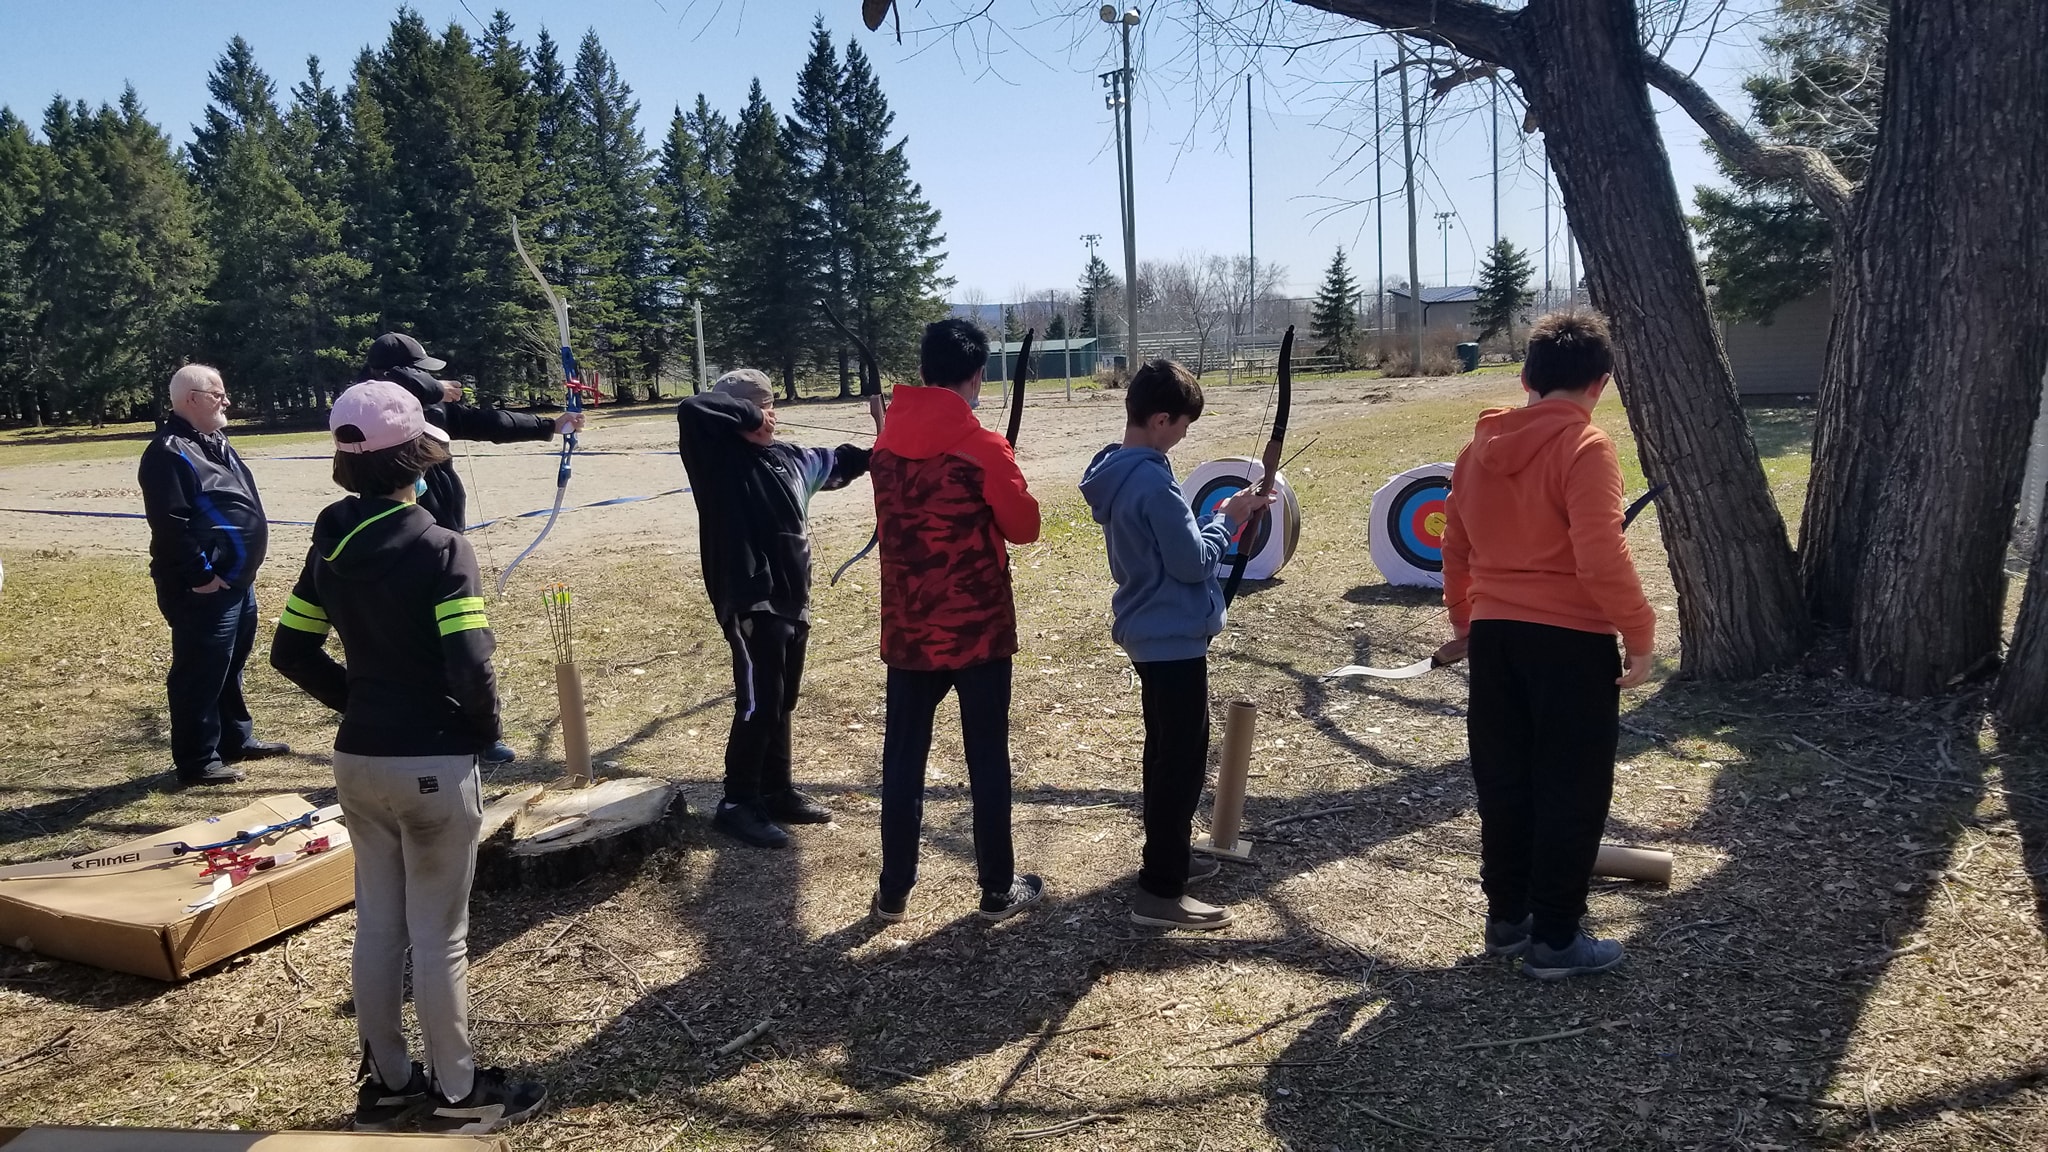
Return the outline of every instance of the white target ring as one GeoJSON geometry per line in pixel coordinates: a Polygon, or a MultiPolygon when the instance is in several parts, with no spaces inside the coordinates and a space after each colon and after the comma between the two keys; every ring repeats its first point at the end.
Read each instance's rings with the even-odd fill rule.
{"type": "MultiPolygon", "coordinates": [[[[1282,472],[1274,477],[1278,499],[1271,509],[1272,516],[1263,517],[1253,540],[1239,542],[1226,552],[1217,566],[1218,575],[1227,578],[1239,545],[1248,548],[1249,559],[1245,567],[1245,579],[1270,580],[1292,557],[1299,541],[1301,516],[1297,497],[1282,472]]],[[[1198,523],[1207,525],[1223,501],[1254,486],[1264,474],[1262,462],[1247,458],[1233,457],[1202,463],[1188,475],[1182,486],[1198,523]]]]}
{"type": "Polygon", "coordinates": [[[1445,509],[1453,468],[1452,464],[1438,463],[1419,466],[1395,476],[1372,496],[1368,533],[1372,559],[1390,585],[1442,588],[1442,546],[1446,520],[1445,509]]]}

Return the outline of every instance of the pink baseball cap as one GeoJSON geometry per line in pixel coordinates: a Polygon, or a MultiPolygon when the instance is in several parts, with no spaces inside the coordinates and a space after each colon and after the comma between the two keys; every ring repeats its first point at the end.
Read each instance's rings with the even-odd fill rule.
{"type": "Polygon", "coordinates": [[[449,439],[446,432],[426,421],[420,402],[413,394],[394,382],[372,380],[352,385],[337,398],[330,413],[329,426],[335,437],[337,451],[355,453],[378,451],[406,444],[424,433],[444,443],[449,439]]]}

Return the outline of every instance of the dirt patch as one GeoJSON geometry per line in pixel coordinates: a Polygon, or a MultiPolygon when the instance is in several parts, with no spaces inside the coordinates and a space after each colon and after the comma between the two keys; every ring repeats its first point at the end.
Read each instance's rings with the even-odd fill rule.
{"type": "MultiPolygon", "coordinates": [[[[1300,389],[1290,446],[1321,438],[1289,471],[1306,509],[1302,548],[1276,583],[1245,590],[1212,662],[1217,701],[1243,695],[1261,706],[1247,819],[1256,854],[1202,893],[1239,911],[1234,931],[1203,939],[1151,935],[1123,917],[1138,846],[1138,703],[1126,661],[1107,639],[1108,580],[1100,539],[1072,487],[1083,463],[1121,422],[1114,401],[1034,403],[1024,419],[1023,462],[1048,511],[1046,539],[1018,554],[1021,635],[1013,734],[1019,863],[1049,877],[1049,906],[991,929],[974,917],[970,822],[956,726],[944,723],[932,755],[924,864],[907,923],[883,929],[864,918],[876,871],[881,697],[871,567],[818,595],[812,669],[798,716],[799,776],[839,813],[780,855],[748,850],[705,832],[640,875],[474,901],[475,1029],[485,1059],[530,1069],[554,1085],[556,1104],[512,1137],[518,1149],[1184,1148],[2024,1148],[2048,1145],[2048,960],[2038,886],[2048,869],[2048,758],[1999,743],[1971,695],[1906,706],[1796,675],[1727,690],[1668,681],[1631,701],[1611,833],[1677,852],[1670,890],[1602,883],[1592,917],[1633,954],[1613,977],[1547,988],[1475,956],[1482,905],[1457,670],[1402,683],[1322,684],[1317,674],[1345,662],[1400,663],[1431,650],[1444,628],[1434,595],[1383,586],[1366,558],[1365,501],[1390,472],[1456,451],[1478,402],[1513,395],[1498,379],[1422,385],[1373,404],[1363,382],[1300,389]],[[728,1056],[718,1050],[768,1020],[770,1028],[728,1056]]],[[[344,912],[178,988],[0,951],[0,1121],[330,1127],[346,1120],[356,1048],[345,1001],[352,914],[344,912]]],[[[311,753],[266,764],[231,795],[165,792],[161,673],[168,642],[134,558],[96,526],[62,551],[10,552],[0,648],[12,704],[0,764],[0,859],[18,860],[110,842],[282,788],[325,790],[332,717],[261,668],[250,679],[262,733],[311,753]]],[[[488,775],[492,794],[559,772],[548,639],[533,590],[543,578],[576,584],[594,756],[611,770],[675,778],[699,808],[716,799],[729,693],[724,648],[704,617],[687,496],[565,517],[493,612],[508,719],[522,762],[488,775]]],[[[1218,389],[1178,463],[1258,450],[1262,392],[1218,389]]],[[[591,500],[681,483],[673,459],[592,457],[571,495],[591,500]]],[[[834,563],[867,535],[866,487],[820,499],[819,555],[834,563]]],[[[478,459],[489,504],[545,504],[551,463],[478,459]]],[[[1660,610],[1675,604],[1651,512],[1630,537],[1660,610]]],[[[664,448],[669,425],[656,418],[607,424],[592,446],[664,448]]],[[[818,405],[791,419],[859,428],[859,409],[818,405]]],[[[258,595],[280,603],[291,564],[268,566],[258,595]]],[[[501,564],[537,525],[482,545],[501,564]]],[[[317,509],[322,469],[311,463],[300,501],[317,509]]]]}

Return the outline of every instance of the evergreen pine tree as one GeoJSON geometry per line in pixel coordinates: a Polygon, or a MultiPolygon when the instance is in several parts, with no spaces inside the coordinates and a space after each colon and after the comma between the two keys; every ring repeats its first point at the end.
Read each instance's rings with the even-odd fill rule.
{"type": "Polygon", "coordinates": [[[677,355],[695,340],[691,306],[711,288],[711,223],[723,198],[722,180],[710,169],[688,117],[676,106],[653,174],[660,222],[657,243],[657,273],[661,279],[667,321],[674,334],[671,345],[677,355]]]}
{"type": "Polygon", "coordinates": [[[894,119],[869,60],[857,42],[845,48],[839,103],[845,123],[844,177],[847,187],[847,292],[860,314],[850,320],[875,350],[882,363],[899,371],[914,371],[922,326],[946,315],[943,294],[954,282],[940,273],[943,237],[938,230],[940,214],[925,200],[920,186],[910,178],[905,139],[890,140],[894,119]]]}
{"type": "Polygon", "coordinates": [[[194,317],[208,273],[206,249],[197,231],[190,183],[158,127],[147,120],[132,87],[123,93],[119,109],[53,100],[42,125],[48,149],[38,192],[40,209],[23,237],[27,287],[34,315],[28,381],[40,407],[101,423],[110,416],[130,416],[157,393],[194,343],[194,317]]]}
{"type": "MultiPolygon", "coordinates": [[[[1104,330],[1105,297],[1112,293],[1114,277],[1105,261],[1092,253],[1079,286],[1081,309],[1079,332],[1082,337],[1099,337],[1104,330]]],[[[1114,313],[1114,305],[1109,305],[1107,310],[1114,313]]]]}
{"type": "Polygon", "coordinates": [[[686,116],[691,134],[695,137],[699,151],[708,170],[722,180],[729,177],[732,171],[733,129],[722,113],[711,107],[703,94],[699,93],[693,108],[686,116]]]}
{"type": "MultiPolygon", "coordinates": [[[[841,318],[862,317],[867,311],[859,300],[849,299],[855,256],[857,219],[848,163],[848,128],[841,98],[845,75],[821,17],[814,18],[810,53],[798,77],[797,94],[787,128],[806,193],[798,221],[810,257],[803,268],[816,294],[831,302],[841,318]]],[[[831,326],[814,321],[811,330],[822,354],[836,366],[840,396],[852,394],[854,352],[831,326]]]]}
{"type": "Polygon", "coordinates": [[[1327,270],[1311,310],[1311,332],[1319,355],[1334,357],[1340,365],[1350,367],[1357,334],[1357,318],[1353,303],[1358,290],[1347,264],[1343,250],[1339,248],[1327,270]]]}
{"type": "Polygon", "coordinates": [[[752,85],[734,135],[731,180],[724,206],[713,227],[714,257],[720,288],[715,298],[715,346],[722,361],[732,365],[750,364],[781,373],[787,399],[796,399],[795,368],[808,343],[803,337],[815,307],[801,276],[796,274],[807,254],[798,219],[802,196],[792,149],[757,78],[752,85]]]}
{"type": "Polygon", "coordinates": [[[1003,311],[1003,328],[1002,339],[1007,342],[1017,342],[1022,340],[1025,332],[1025,326],[1021,323],[1014,305],[1005,305],[1003,311]]]}
{"type": "Polygon", "coordinates": [[[576,176],[570,196],[573,264],[576,270],[571,308],[590,335],[593,362],[602,366],[618,388],[635,379],[654,381],[666,360],[669,346],[662,286],[655,265],[655,214],[650,157],[637,122],[638,104],[593,30],[585,35],[579,47],[571,85],[578,125],[570,153],[576,176]]]}
{"type": "Polygon", "coordinates": [[[268,143],[282,127],[274,86],[269,76],[257,65],[251,44],[237,34],[206,80],[211,101],[194,133],[189,155],[195,182],[202,191],[211,192],[215,181],[228,172],[231,155],[240,140],[252,135],[268,143]]]}
{"type": "MultiPolygon", "coordinates": [[[[1473,309],[1473,320],[1481,329],[1478,339],[1484,341],[1498,332],[1505,332],[1512,347],[1516,322],[1534,302],[1536,296],[1529,286],[1534,271],[1527,254],[1503,237],[1492,246],[1481,270],[1478,298],[1473,309]]],[[[1513,348],[1513,355],[1519,360],[1520,348],[1513,348]]]]}
{"type": "Polygon", "coordinates": [[[33,140],[26,125],[10,108],[0,107],[0,395],[6,396],[7,414],[13,420],[40,424],[40,413],[29,388],[28,371],[32,361],[29,338],[37,323],[27,271],[25,242],[40,211],[41,170],[45,150],[33,140]]]}
{"type": "Polygon", "coordinates": [[[1068,335],[1066,317],[1063,312],[1054,314],[1048,322],[1045,334],[1046,338],[1052,340],[1066,339],[1068,335]]]}

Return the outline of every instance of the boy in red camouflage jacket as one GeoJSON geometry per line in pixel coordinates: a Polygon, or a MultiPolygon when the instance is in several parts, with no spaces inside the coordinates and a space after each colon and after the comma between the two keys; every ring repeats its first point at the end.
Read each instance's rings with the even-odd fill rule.
{"type": "Polygon", "coordinates": [[[920,349],[921,387],[898,387],[871,459],[880,548],[882,655],[888,670],[882,794],[882,871],[872,910],[885,923],[903,919],[916,874],[925,775],[936,709],[950,689],[958,694],[973,813],[973,834],[983,918],[1001,920],[1040,900],[1045,887],[1040,876],[1014,873],[1008,736],[1013,662],[1018,643],[1006,544],[1033,543],[1040,533],[1040,512],[1006,441],[975,418],[988,354],[988,340],[971,321],[951,318],[926,327],[920,349]]]}

